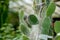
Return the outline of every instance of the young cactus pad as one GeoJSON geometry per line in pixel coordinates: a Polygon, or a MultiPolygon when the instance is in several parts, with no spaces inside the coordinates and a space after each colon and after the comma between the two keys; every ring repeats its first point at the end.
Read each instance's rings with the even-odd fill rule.
{"type": "Polygon", "coordinates": [[[55,10],[56,6],[54,2],[51,2],[48,7],[46,13],[47,17],[50,16],[52,16],[52,14],[55,10]]]}
{"type": "Polygon", "coordinates": [[[46,17],[43,22],[42,25],[43,28],[42,31],[43,34],[48,34],[51,22],[49,18],[47,17],[46,17]]]}
{"type": "Polygon", "coordinates": [[[21,32],[26,35],[30,34],[29,33],[29,28],[28,28],[23,24],[21,24],[21,32]]]}
{"type": "Polygon", "coordinates": [[[56,33],[59,33],[60,31],[60,21],[56,21],[54,25],[54,29],[56,33]]]}
{"type": "Polygon", "coordinates": [[[30,15],[28,18],[30,24],[38,24],[38,20],[36,16],[34,15],[30,15]]]}

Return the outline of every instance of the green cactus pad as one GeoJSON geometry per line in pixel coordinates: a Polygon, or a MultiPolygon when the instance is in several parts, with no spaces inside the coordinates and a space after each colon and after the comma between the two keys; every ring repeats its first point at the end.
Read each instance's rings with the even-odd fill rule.
{"type": "Polygon", "coordinates": [[[55,10],[56,6],[54,2],[51,2],[48,7],[46,13],[47,17],[49,16],[53,16],[52,15],[55,10]]]}
{"type": "Polygon", "coordinates": [[[38,24],[38,20],[36,16],[34,15],[30,15],[28,18],[30,24],[38,24]]]}
{"type": "Polygon", "coordinates": [[[60,21],[56,21],[54,25],[54,29],[56,33],[59,33],[60,31],[60,21]]]}

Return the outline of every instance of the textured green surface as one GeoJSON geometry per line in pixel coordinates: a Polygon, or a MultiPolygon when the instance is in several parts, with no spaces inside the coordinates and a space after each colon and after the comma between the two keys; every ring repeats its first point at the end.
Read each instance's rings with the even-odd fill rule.
{"type": "Polygon", "coordinates": [[[24,11],[22,9],[19,14],[20,14],[20,20],[22,20],[24,16],[24,11]]]}
{"type": "Polygon", "coordinates": [[[42,33],[44,34],[48,34],[49,32],[51,22],[49,18],[47,17],[46,17],[43,22],[42,25],[43,29],[42,27],[42,33]]]}
{"type": "Polygon", "coordinates": [[[34,15],[30,15],[28,19],[30,24],[38,24],[38,20],[36,16],[34,15]]]}
{"type": "Polygon", "coordinates": [[[53,12],[54,13],[56,6],[54,2],[51,2],[48,7],[46,13],[47,17],[50,16],[52,16],[53,12]]]}
{"type": "Polygon", "coordinates": [[[54,25],[54,29],[56,33],[59,33],[60,31],[60,21],[56,21],[54,25]]]}
{"type": "Polygon", "coordinates": [[[30,34],[29,33],[29,29],[23,24],[21,24],[21,32],[26,35],[30,34]]]}

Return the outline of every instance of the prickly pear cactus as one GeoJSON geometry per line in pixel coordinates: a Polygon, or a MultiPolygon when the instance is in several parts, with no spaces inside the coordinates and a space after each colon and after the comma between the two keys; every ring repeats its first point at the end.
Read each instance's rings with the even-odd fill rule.
{"type": "Polygon", "coordinates": [[[60,40],[60,21],[56,21],[54,25],[54,29],[57,34],[55,38],[55,40],[60,40]]]}
{"type": "Polygon", "coordinates": [[[50,27],[52,20],[51,15],[52,17],[52,15],[55,10],[56,6],[54,2],[50,2],[50,4],[49,4],[47,9],[46,12],[46,18],[45,16],[42,24],[42,25],[44,32],[42,33],[48,34],[49,32],[50,27]],[[45,28],[44,29],[44,27],[45,27],[45,28]]]}

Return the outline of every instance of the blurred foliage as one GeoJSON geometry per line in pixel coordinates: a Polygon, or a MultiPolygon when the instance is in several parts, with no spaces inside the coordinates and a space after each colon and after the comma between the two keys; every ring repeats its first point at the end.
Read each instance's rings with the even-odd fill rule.
{"type": "Polygon", "coordinates": [[[57,34],[55,38],[55,40],[60,40],[60,21],[56,21],[54,25],[54,29],[57,34]]]}
{"type": "Polygon", "coordinates": [[[0,28],[5,22],[8,14],[8,10],[9,8],[8,9],[9,4],[9,0],[5,0],[5,1],[0,0],[0,28]]]}
{"type": "Polygon", "coordinates": [[[19,30],[19,26],[18,28],[19,24],[19,21],[18,12],[9,12],[9,0],[0,0],[0,40],[28,40],[28,37],[23,35],[21,32],[21,30],[19,30]]]}
{"type": "MultiPolygon", "coordinates": [[[[40,7],[40,5],[38,6],[34,4],[33,4],[35,9],[33,10],[34,11],[36,12],[36,15],[25,15],[25,12],[26,11],[24,7],[21,7],[21,8],[17,8],[18,10],[17,12],[14,11],[14,12],[12,12],[13,10],[11,10],[11,11],[9,10],[9,0],[4,0],[4,1],[2,1],[0,0],[0,40],[29,40],[29,36],[31,31],[31,27],[29,27],[29,25],[31,26],[35,24],[39,24],[40,21],[41,21],[42,24],[41,26],[42,26],[42,34],[45,34],[45,35],[51,35],[52,36],[52,28],[51,27],[52,18],[51,17],[54,11],[55,11],[56,6],[55,3],[50,1],[50,0],[46,0],[44,2],[46,2],[46,5],[43,7],[43,9],[42,9],[42,15],[40,16],[38,12],[40,11],[40,8],[39,7],[40,7]],[[42,19],[42,21],[41,20],[38,20],[40,17],[43,16],[43,18],[41,18],[42,19]],[[29,16],[24,19],[25,16],[29,16]],[[22,11],[21,9],[23,9],[22,11]],[[36,17],[39,16],[39,17],[36,17]],[[46,10],[46,9],[48,9],[46,10]],[[38,15],[36,16],[36,15],[38,15]],[[42,22],[42,21],[44,21],[42,22]],[[28,24],[30,24],[28,25],[28,24]],[[51,32],[49,33],[49,32],[51,32]],[[46,8],[45,7],[46,7],[46,8]],[[45,9],[44,8],[45,8],[45,9]],[[38,14],[37,14],[38,13],[38,14]]],[[[55,24],[55,26],[56,27],[55,30],[56,32],[59,32],[60,31],[59,26],[60,26],[59,23],[59,22],[55,24]],[[58,28],[57,27],[58,27],[58,28]]],[[[13,0],[14,2],[17,1],[17,0],[14,1],[14,0],[13,0]]],[[[40,27],[40,24],[39,27],[40,27]]],[[[29,11],[29,10],[28,10],[29,11]]],[[[27,13],[27,12],[26,12],[27,13]]],[[[29,13],[28,13],[29,14],[29,13]]]]}

